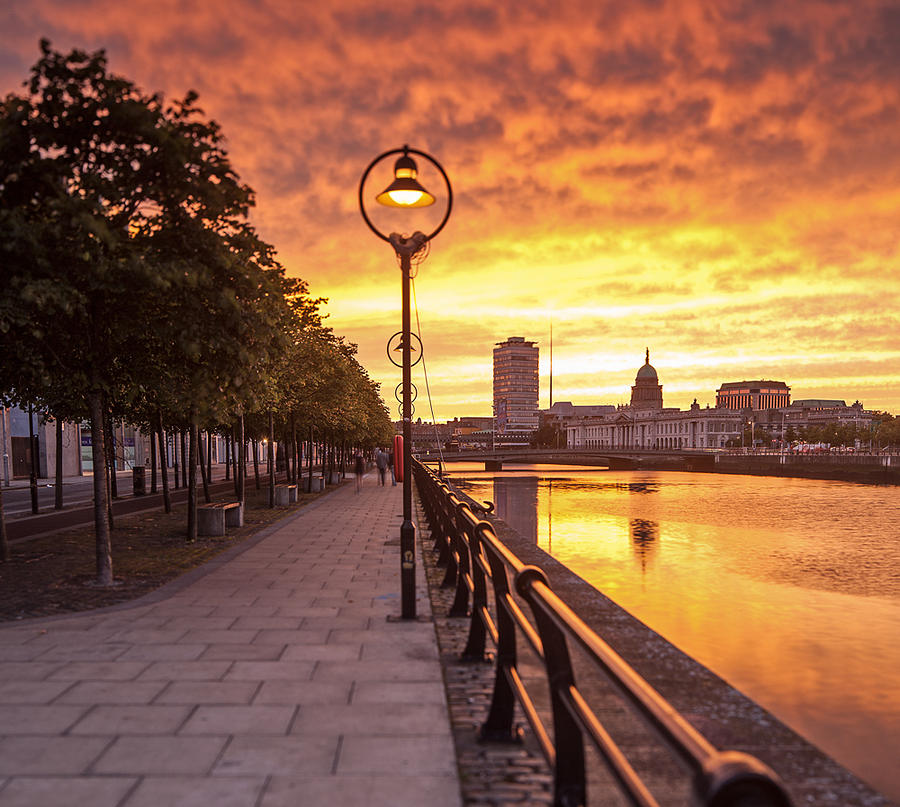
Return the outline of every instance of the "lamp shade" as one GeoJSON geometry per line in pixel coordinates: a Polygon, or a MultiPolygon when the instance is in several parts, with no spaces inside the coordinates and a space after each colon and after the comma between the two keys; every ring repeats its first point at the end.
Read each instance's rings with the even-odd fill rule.
{"type": "Polygon", "coordinates": [[[386,189],[376,196],[376,202],[386,206],[405,208],[422,207],[430,206],[435,202],[435,198],[417,181],[417,167],[415,162],[404,149],[404,154],[396,160],[394,171],[394,180],[386,189]]]}

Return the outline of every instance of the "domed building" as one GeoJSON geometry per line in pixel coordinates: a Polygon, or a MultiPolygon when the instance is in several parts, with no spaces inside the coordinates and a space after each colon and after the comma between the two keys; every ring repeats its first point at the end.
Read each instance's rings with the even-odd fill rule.
{"type": "Polygon", "coordinates": [[[640,367],[636,375],[635,384],[631,389],[631,408],[639,410],[663,410],[662,386],[659,382],[656,370],[649,362],[649,348],[647,348],[645,364],[640,367]]]}

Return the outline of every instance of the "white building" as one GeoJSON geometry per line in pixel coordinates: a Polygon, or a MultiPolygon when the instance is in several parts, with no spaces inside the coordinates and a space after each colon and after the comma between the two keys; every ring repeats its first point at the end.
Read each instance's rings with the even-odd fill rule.
{"type": "Polygon", "coordinates": [[[688,410],[662,407],[662,389],[655,369],[649,362],[649,349],[644,365],[638,370],[629,405],[619,407],[614,413],[602,415],[589,415],[569,419],[566,426],[568,448],[700,449],[725,447],[729,440],[740,440],[744,421],[741,412],[718,408],[700,407],[696,400],[688,410]]]}

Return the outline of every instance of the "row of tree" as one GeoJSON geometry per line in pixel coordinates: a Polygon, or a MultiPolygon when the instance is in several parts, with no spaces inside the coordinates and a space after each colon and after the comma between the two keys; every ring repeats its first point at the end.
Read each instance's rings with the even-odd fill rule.
{"type": "MultiPolygon", "coordinates": [[[[862,424],[847,421],[843,422],[837,421],[816,425],[798,427],[790,426],[784,431],[784,439],[787,444],[800,442],[810,444],[822,444],[834,447],[854,447],[858,445],[875,450],[883,450],[900,445],[900,420],[885,412],[877,412],[871,423],[862,424]]],[[[730,441],[730,446],[751,445],[751,439],[755,444],[768,447],[780,445],[778,437],[763,427],[752,428],[748,426],[744,428],[743,443],[738,439],[730,441]]]]}
{"type": "MultiPolygon", "coordinates": [[[[315,427],[356,445],[387,443],[393,430],[377,386],[355,359],[355,348],[322,324],[321,299],[311,297],[305,281],[287,277],[272,248],[260,238],[246,218],[255,194],[239,178],[228,159],[219,125],[205,118],[194,93],[169,104],[109,71],[104,51],[58,53],[45,41],[22,94],[8,95],[0,107],[0,248],[0,395],[5,404],[33,405],[59,419],[90,422],[94,469],[107,469],[104,435],[111,420],[124,420],[158,436],[171,429],[189,433],[188,540],[196,536],[196,474],[200,430],[237,430],[235,446],[245,446],[244,424],[250,412],[267,422],[269,432],[315,427]]],[[[93,473],[98,584],[114,582],[110,544],[108,472],[93,473]]],[[[246,465],[239,456],[240,479],[246,465]]]]}

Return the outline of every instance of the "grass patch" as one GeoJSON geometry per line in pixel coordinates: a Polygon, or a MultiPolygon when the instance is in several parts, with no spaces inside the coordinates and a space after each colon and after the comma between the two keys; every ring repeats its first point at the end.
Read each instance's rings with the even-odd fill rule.
{"type": "MultiPolygon", "coordinates": [[[[199,537],[193,544],[186,541],[186,504],[174,505],[172,513],[167,515],[161,509],[116,517],[111,537],[114,587],[96,586],[95,540],[93,526],[82,526],[18,542],[11,546],[11,561],[0,564],[0,622],[83,611],[129,601],[148,593],[188,571],[201,565],[227,549],[241,543],[264,527],[282,518],[322,495],[299,493],[298,503],[287,508],[268,508],[268,489],[256,490],[251,478],[246,490],[243,528],[228,528],[225,537],[199,537]]],[[[230,501],[233,497],[222,495],[212,501],[230,501]]]]}

